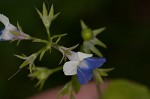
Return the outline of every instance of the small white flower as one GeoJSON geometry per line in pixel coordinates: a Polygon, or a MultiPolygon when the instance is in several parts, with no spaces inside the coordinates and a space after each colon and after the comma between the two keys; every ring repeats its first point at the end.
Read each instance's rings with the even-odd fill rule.
{"type": "Polygon", "coordinates": [[[106,60],[105,58],[97,58],[92,57],[92,54],[88,54],[80,52],[76,52],[70,51],[71,54],[69,55],[66,54],[66,55],[70,61],[66,62],[63,67],[64,74],[67,75],[76,75],[77,73],[77,77],[80,84],[84,84],[88,83],[88,81],[92,79],[93,74],[93,70],[103,65],[106,60]]]}
{"type": "Polygon", "coordinates": [[[26,34],[21,31],[18,30],[17,27],[16,27],[10,23],[9,19],[4,15],[2,14],[0,14],[0,21],[4,24],[5,28],[4,29],[0,31],[0,40],[6,40],[19,39],[19,40],[24,39],[28,39],[29,37],[30,36],[26,34]]]}

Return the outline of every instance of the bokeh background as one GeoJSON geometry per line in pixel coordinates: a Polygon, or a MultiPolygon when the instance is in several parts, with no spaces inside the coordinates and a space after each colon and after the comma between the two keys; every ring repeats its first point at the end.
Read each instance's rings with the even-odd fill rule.
{"type": "MultiPolygon", "coordinates": [[[[82,43],[82,39],[80,35],[81,31],[80,23],[80,19],[84,20],[84,21],[90,28],[94,29],[102,27],[106,27],[107,28],[103,33],[98,36],[108,47],[108,49],[99,48],[107,59],[107,62],[104,66],[104,68],[110,67],[114,67],[116,69],[109,73],[110,76],[106,79],[111,79],[122,78],[131,80],[147,86],[150,88],[150,57],[149,59],[150,53],[150,0],[0,0],[0,13],[8,16],[12,24],[16,25],[17,21],[19,22],[25,32],[33,36],[37,37],[46,38],[46,34],[45,29],[37,13],[36,14],[35,6],[42,11],[42,4],[44,1],[49,8],[53,2],[55,10],[55,12],[61,12],[60,16],[55,20],[51,28],[52,35],[63,33],[68,33],[68,35],[62,39],[62,41],[60,44],[67,46],[72,46],[78,43],[82,43]]],[[[45,84],[41,91],[34,87],[36,80],[28,79],[27,74],[29,73],[27,69],[24,69],[20,72],[12,79],[8,81],[9,77],[18,70],[18,68],[22,61],[14,56],[12,54],[21,54],[23,53],[27,55],[37,51],[42,45],[28,41],[23,41],[17,48],[16,43],[0,42],[0,99],[24,99],[42,91],[64,83],[69,79],[62,75],[64,74],[61,71],[51,76],[45,84]]],[[[60,58],[60,53],[54,50],[51,51],[54,53],[45,55],[43,60],[41,62],[37,62],[36,64],[44,66],[51,68],[57,66],[60,58]]],[[[0,22],[0,28],[3,29],[3,24],[0,22]]]]}

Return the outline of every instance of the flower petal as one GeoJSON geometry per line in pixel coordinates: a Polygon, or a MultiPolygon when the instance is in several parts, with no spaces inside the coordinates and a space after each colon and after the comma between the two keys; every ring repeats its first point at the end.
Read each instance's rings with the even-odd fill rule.
{"type": "Polygon", "coordinates": [[[86,58],[94,56],[92,54],[88,54],[80,52],[77,52],[78,56],[80,60],[81,61],[86,58]]]}
{"type": "Polygon", "coordinates": [[[80,61],[77,53],[72,51],[70,51],[71,55],[67,55],[68,59],[72,61],[80,61]]]}
{"type": "Polygon", "coordinates": [[[84,62],[85,62],[89,68],[90,69],[92,70],[96,68],[100,67],[106,62],[106,58],[100,58],[94,57],[91,57],[84,59],[83,63],[84,62]]]}
{"type": "Polygon", "coordinates": [[[0,20],[5,26],[6,27],[10,24],[9,20],[5,15],[1,14],[0,15],[0,20]]]}
{"type": "Polygon", "coordinates": [[[63,67],[64,74],[67,75],[73,75],[77,74],[77,67],[79,66],[79,62],[77,61],[69,61],[65,63],[63,67]]]}
{"type": "Polygon", "coordinates": [[[93,71],[85,69],[78,67],[77,72],[77,77],[80,84],[85,84],[89,82],[92,78],[93,74],[93,71]]]}
{"type": "Polygon", "coordinates": [[[12,40],[13,39],[13,35],[11,34],[12,33],[7,30],[3,30],[1,35],[1,39],[4,40],[12,40]]]}

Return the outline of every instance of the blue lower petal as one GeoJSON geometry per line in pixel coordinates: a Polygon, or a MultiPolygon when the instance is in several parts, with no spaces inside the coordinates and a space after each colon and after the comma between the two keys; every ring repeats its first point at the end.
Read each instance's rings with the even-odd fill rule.
{"type": "Polygon", "coordinates": [[[80,84],[85,84],[89,82],[92,78],[93,74],[93,71],[91,70],[89,70],[78,67],[77,72],[77,77],[80,84]]]}
{"type": "Polygon", "coordinates": [[[106,58],[102,58],[92,57],[88,57],[90,58],[85,58],[84,61],[87,65],[90,70],[94,70],[96,68],[100,67],[106,62],[106,58]]]}

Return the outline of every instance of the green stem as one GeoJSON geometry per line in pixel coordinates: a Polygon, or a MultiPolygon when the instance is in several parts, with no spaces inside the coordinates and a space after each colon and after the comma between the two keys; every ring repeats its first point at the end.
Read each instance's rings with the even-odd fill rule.
{"type": "Polygon", "coordinates": [[[47,33],[48,37],[48,39],[51,43],[51,37],[49,28],[46,28],[47,33]]]}
{"type": "Polygon", "coordinates": [[[53,69],[53,73],[63,69],[63,66],[60,66],[60,67],[53,69]]]}

